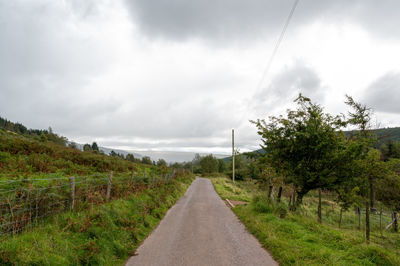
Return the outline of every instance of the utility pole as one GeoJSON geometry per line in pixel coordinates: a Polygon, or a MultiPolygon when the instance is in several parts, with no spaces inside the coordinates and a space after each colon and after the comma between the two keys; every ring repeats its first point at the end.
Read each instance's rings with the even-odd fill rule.
{"type": "Polygon", "coordinates": [[[232,179],[234,183],[235,181],[235,157],[234,142],[234,129],[232,129],[232,179]]]}

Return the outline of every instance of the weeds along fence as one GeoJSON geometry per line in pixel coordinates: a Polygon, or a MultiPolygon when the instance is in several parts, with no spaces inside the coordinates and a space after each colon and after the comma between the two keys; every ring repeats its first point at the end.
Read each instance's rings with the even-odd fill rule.
{"type": "MultiPolygon", "coordinates": [[[[397,222],[397,213],[389,212],[390,211],[377,210],[373,210],[375,211],[370,211],[370,225],[372,230],[386,231],[390,228],[395,226],[394,223],[397,222]]],[[[366,210],[364,209],[354,208],[354,214],[356,218],[355,224],[357,224],[358,228],[362,228],[365,227],[365,220],[366,210]]]]}
{"type": "MultiPolygon", "coordinates": [[[[365,216],[366,218],[366,210],[358,207],[354,207],[354,209],[350,209],[346,211],[340,209],[336,204],[331,201],[322,200],[322,208],[321,212],[322,216],[322,222],[325,223],[335,224],[344,229],[357,229],[364,230],[366,225],[365,216]]],[[[396,224],[398,220],[398,214],[390,210],[386,209],[382,209],[372,209],[369,213],[369,217],[370,227],[371,231],[378,231],[383,232],[392,229],[396,230],[396,224]]],[[[317,214],[316,204],[311,204],[313,205],[304,206],[300,211],[304,216],[308,216],[317,219],[318,212],[317,214]]]]}
{"type": "Polygon", "coordinates": [[[70,211],[77,211],[89,208],[93,205],[104,203],[111,199],[123,197],[143,189],[154,188],[169,182],[178,173],[176,171],[160,176],[135,176],[134,173],[122,175],[113,175],[113,173],[87,176],[77,176],[53,178],[24,179],[0,181],[0,235],[11,234],[15,234],[21,231],[26,227],[33,226],[45,218],[61,212],[70,211]]]}

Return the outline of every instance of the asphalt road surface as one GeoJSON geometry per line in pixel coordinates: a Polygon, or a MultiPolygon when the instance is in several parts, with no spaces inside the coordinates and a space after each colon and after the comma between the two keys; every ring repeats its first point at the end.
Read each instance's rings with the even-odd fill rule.
{"type": "Polygon", "coordinates": [[[132,257],[127,261],[127,265],[153,266],[204,265],[208,266],[219,265],[223,266],[236,265],[256,266],[265,265],[278,265],[268,253],[250,233],[220,198],[215,191],[210,180],[203,178],[197,178],[188,189],[185,195],[171,208],[155,230],[136,251],[137,255],[132,257]]]}

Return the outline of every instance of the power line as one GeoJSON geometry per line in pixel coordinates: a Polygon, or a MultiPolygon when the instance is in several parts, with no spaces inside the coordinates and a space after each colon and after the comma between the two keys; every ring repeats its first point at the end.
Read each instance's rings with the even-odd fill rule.
{"type": "Polygon", "coordinates": [[[275,56],[276,56],[278,49],[284,37],[286,31],[295,11],[298,4],[300,0],[295,0],[292,7],[288,17],[285,23],[281,33],[276,43],[273,51],[264,71],[262,75],[259,84],[258,82],[257,90],[259,90],[268,73],[270,69],[275,56]]]}

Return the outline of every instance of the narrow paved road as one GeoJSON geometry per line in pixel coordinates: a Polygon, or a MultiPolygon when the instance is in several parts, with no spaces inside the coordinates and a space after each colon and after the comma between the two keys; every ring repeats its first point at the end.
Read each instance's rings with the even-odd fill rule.
{"type": "Polygon", "coordinates": [[[204,265],[208,266],[217,265],[244,265],[248,266],[253,265],[257,266],[264,265],[277,265],[267,251],[263,249],[257,240],[250,234],[233,213],[225,204],[216,193],[210,180],[202,178],[197,178],[188,189],[185,195],[169,211],[156,229],[137,250],[137,255],[132,257],[128,260],[127,265],[153,266],[204,265]]]}

